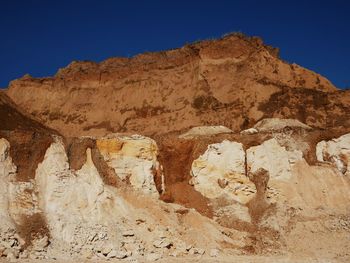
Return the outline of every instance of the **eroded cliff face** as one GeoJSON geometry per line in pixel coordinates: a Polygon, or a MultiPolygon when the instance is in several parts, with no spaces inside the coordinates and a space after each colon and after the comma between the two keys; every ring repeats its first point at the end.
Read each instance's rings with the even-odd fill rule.
{"type": "Polygon", "coordinates": [[[350,195],[350,182],[344,167],[350,157],[347,140],[349,134],[345,134],[330,141],[326,131],[313,130],[301,123],[287,126],[295,121],[274,119],[265,121],[254,134],[227,133],[227,129],[222,129],[223,133],[213,135],[209,126],[207,136],[204,128],[194,137],[186,138],[176,135],[157,136],[153,139],[139,135],[131,136],[112,134],[102,137],[86,137],[70,139],[55,135],[34,170],[34,174],[24,180],[18,180],[19,170],[10,153],[16,156],[16,151],[11,151],[11,143],[4,138],[0,139],[0,168],[1,192],[0,215],[2,220],[0,252],[9,258],[121,258],[151,260],[175,256],[189,259],[199,255],[218,257],[242,253],[267,255],[298,251],[303,256],[332,259],[335,255],[342,259],[346,258],[349,245],[347,234],[350,229],[350,195]],[[331,160],[342,160],[342,166],[331,160]],[[315,239],[319,240],[313,245],[307,244],[315,239]],[[313,162],[317,155],[319,163],[313,162]]]}
{"type": "Polygon", "coordinates": [[[251,38],[233,34],[218,40],[204,41],[168,51],[142,54],[131,58],[112,58],[100,63],[88,62],[73,62],[65,68],[59,70],[55,76],[37,79],[27,76],[11,82],[7,93],[18,105],[50,127],[55,129],[67,136],[96,135],[104,135],[114,132],[127,132],[148,135],[184,130],[194,126],[209,125],[224,125],[235,131],[251,126],[263,118],[272,117],[297,119],[311,126],[323,128],[338,126],[349,127],[350,97],[349,91],[339,91],[326,79],[318,74],[294,64],[289,64],[279,59],[277,50],[263,44],[260,38],[251,38]]]}
{"type": "Polygon", "coordinates": [[[337,90],[328,80],[319,75],[294,64],[290,65],[279,59],[277,50],[265,45],[257,38],[249,38],[234,34],[218,40],[201,42],[170,51],[143,54],[132,58],[113,58],[100,63],[86,62],[75,62],[57,72],[54,77],[38,79],[27,76],[12,82],[6,94],[0,91],[0,256],[10,259],[119,259],[147,261],[164,260],[169,263],[174,256],[186,261],[202,259],[232,260],[232,256],[245,254],[273,256],[291,254],[297,258],[349,261],[350,201],[350,92],[337,90]]]}
{"type": "MultiPolygon", "coordinates": [[[[1,230],[1,254],[10,258],[72,258],[124,258],[128,257],[139,258],[161,257],[163,253],[189,253],[190,249],[195,255],[207,249],[219,247],[221,242],[235,246],[240,240],[233,241],[222,233],[223,229],[216,223],[192,210],[176,205],[167,204],[160,201],[153,191],[145,191],[153,188],[156,181],[148,179],[151,167],[145,166],[143,170],[131,175],[129,179],[123,178],[127,184],[117,187],[105,184],[102,179],[104,171],[99,170],[94,163],[91,148],[87,148],[85,155],[85,162],[80,169],[75,170],[70,167],[65,145],[62,138],[55,136],[52,143],[46,151],[43,161],[37,167],[34,178],[28,183],[12,181],[11,176],[16,176],[16,168],[8,154],[10,145],[5,139],[0,139],[1,162],[2,198],[0,213],[4,223],[1,230]],[[36,223],[27,221],[28,231],[24,233],[20,221],[29,218],[40,221],[42,229],[38,231],[36,223]],[[144,177],[143,184],[133,184],[132,176],[144,177]],[[24,188],[23,193],[28,193],[31,197],[18,195],[12,188],[24,188]],[[209,234],[203,229],[210,230],[209,234]]],[[[140,150],[140,145],[150,143],[153,147],[157,146],[151,139],[134,136],[133,138],[117,137],[109,137],[108,140],[115,139],[106,143],[106,138],[97,139],[97,144],[105,155],[113,156],[116,152],[113,142],[129,140],[124,150],[116,159],[121,159],[126,167],[154,158],[154,148],[130,159],[127,158],[140,150]]],[[[107,163],[115,168],[115,163],[107,163]]],[[[242,239],[244,234],[237,233],[242,239]]]]}

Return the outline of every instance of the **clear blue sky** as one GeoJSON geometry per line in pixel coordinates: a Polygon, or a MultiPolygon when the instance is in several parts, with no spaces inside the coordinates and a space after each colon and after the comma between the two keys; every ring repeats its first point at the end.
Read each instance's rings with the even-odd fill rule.
{"type": "Polygon", "coordinates": [[[197,0],[128,1],[116,0],[84,0],[57,1],[51,0],[0,0],[0,87],[6,87],[9,81],[28,73],[35,77],[53,75],[58,68],[66,66],[73,60],[87,60],[100,61],[113,56],[130,56],[147,51],[157,51],[181,46],[186,43],[209,38],[216,38],[227,32],[240,31],[249,35],[261,36],[266,43],[281,48],[281,58],[311,69],[327,77],[337,86],[341,88],[350,86],[350,1],[341,0],[323,1],[300,0],[286,1],[251,1],[217,0],[213,1],[197,0]]]}

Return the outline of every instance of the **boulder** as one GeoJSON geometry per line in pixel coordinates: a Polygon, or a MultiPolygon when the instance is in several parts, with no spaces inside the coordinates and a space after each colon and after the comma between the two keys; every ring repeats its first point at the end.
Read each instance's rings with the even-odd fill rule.
{"type": "Polygon", "coordinates": [[[205,249],[201,248],[198,248],[194,247],[190,249],[189,252],[190,255],[196,255],[196,254],[200,255],[204,255],[205,253],[205,249]]]}
{"type": "Polygon", "coordinates": [[[131,256],[133,254],[129,251],[123,250],[117,250],[119,251],[113,250],[107,255],[107,258],[112,258],[123,259],[131,256]]]}
{"type": "Polygon", "coordinates": [[[157,248],[170,248],[173,244],[169,239],[165,238],[161,238],[161,239],[156,240],[153,242],[153,246],[157,248]]]}
{"type": "Polygon", "coordinates": [[[244,130],[239,133],[242,135],[250,135],[258,133],[258,130],[255,128],[251,128],[244,130]]]}

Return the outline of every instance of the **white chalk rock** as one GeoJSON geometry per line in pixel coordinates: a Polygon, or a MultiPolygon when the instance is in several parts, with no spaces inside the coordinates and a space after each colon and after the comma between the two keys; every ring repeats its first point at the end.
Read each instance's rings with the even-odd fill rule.
{"type": "Polygon", "coordinates": [[[118,136],[102,138],[97,140],[97,146],[108,165],[114,169],[117,176],[124,180],[128,179],[133,187],[145,193],[157,196],[159,195],[155,185],[154,178],[155,173],[161,173],[161,168],[157,159],[158,153],[158,148],[156,142],[150,138],[145,137],[143,136],[135,135],[130,137],[126,136],[118,136]]]}
{"type": "Polygon", "coordinates": [[[39,193],[39,201],[40,207],[45,213],[50,230],[51,236],[55,239],[69,243],[81,239],[86,239],[93,234],[93,226],[104,224],[113,219],[110,214],[118,215],[118,211],[124,212],[124,205],[115,203],[121,200],[116,198],[106,189],[100,176],[91,158],[91,149],[88,148],[86,152],[87,156],[86,162],[79,171],[70,171],[67,157],[64,146],[61,139],[56,137],[55,140],[47,150],[43,162],[39,164],[36,173],[36,181],[39,193]],[[76,229],[84,229],[83,233],[77,233],[76,229]],[[115,209],[118,205],[119,210],[115,209]]]}
{"type": "Polygon", "coordinates": [[[331,162],[342,174],[346,175],[350,175],[350,133],[342,136],[338,138],[328,141],[322,141],[317,144],[316,149],[316,154],[318,162],[331,162]]]}
{"type": "Polygon", "coordinates": [[[223,142],[209,145],[205,153],[193,162],[191,170],[192,177],[191,181],[197,191],[201,192],[205,196],[209,198],[216,198],[225,193],[241,203],[246,203],[252,196],[255,191],[255,187],[254,185],[245,174],[245,153],[242,144],[225,140],[223,142]]]}
{"type": "Polygon", "coordinates": [[[0,228],[0,232],[4,231],[9,228],[13,228],[14,226],[11,218],[9,214],[9,180],[11,176],[15,174],[17,169],[15,165],[13,164],[12,159],[9,154],[10,146],[9,142],[6,139],[2,138],[0,140],[0,220],[1,224],[0,228]]]}
{"type": "Polygon", "coordinates": [[[242,135],[250,135],[258,133],[258,130],[254,128],[251,128],[244,130],[239,133],[242,135]]]}
{"type": "Polygon", "coordinates": [[[255,173],[259,168],[263,168],[268,171],[271,179],[287,180],[291,178],[291,166],[299,160],[302,160],[302,152],[298,150],[287,151],[285,147],[280,146],[277,140],[273,138],[264,142],[260,145],[252,147],[247,150],[247,163],[248,171],[255,173]]]}

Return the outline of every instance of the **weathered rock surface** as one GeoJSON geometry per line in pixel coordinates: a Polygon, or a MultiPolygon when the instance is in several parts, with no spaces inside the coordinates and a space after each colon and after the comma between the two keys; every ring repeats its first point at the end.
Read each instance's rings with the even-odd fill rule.
{"type": "Polygon", "coordinates": [[[16,170],[16,166],[13,164],[12,159],[9,155],[10,148],[10,144],[6,139],[0,138],[0,216],[1,222],[0,229],[1,237],[5,233],[9,231],[14,228],[14,223],[11,218],[9,214],[9,197],[10,199],[9,190],[9,185],[11,178],[15,174],[16,170]]]}
{"type": "MultiPolygon", "coordinates": [[[[114,169],[116,174],[120,179],[129,181],[131,185],[145,193],[147,193],[158,196],[159,194],[156,187],[154,179],[156,175],[162,176],[162,172],[161,167],[157,159],[158,153],[158,147],[154,140],[143,136],[136,135],[129,137],[125,136],[102,138],[97,140],[97,147],[110,167],[114,169]]],[[[164,192],[164,184],[162,184],[160,190],[164,192]]]]}
{"type": "Polygon", "coordinates": [[[53,77],[36,79],[29,76],[13,81],[6,93],[0,92],[0,256],[10,260],[89,259],[93,261],[114,259],[134,262],[148,260],[167,260],[171,257],[179,257],[178,261],[220,260],[229,255],[246,254],[289,255],[333,261],[349,262],[350,190],[349,174],[350,146],[350,92],[338,90],[325,78],[294,64],[290,65],[279,59],[277,50],[263,44],[260,39],[233,34],[218,40],[204,41],[173,50],[139,55],[129,59],[113,58],[100,63],[76,62],[61,70],[53,77]],[[48,128],[44,124],[60,131],[65,137],[48,128]],[[136,133],[150,136],[130,135],[136,133]]]}
{"type": "Polygon", "coordinates": [[[246,175],[245,166],[245,153],[242,144],[225,140],[223,142],[209,145],[205,153],[197,159],[193,161],[191,171],[192,177],[191,182],[194,186],[196,190],[200,192],[205,196],[209,198],[217,198],[224,194],[226,194],[235,200],[245,205],[253,195],[255,191],[255,187],[246,175]]]}
{"type": "MultiPolygon", "coordinates": [[[[350,187],[349,180],[343,176],[339,176],[334,168],[325,166],[309,166],[301,155],[306,145],[277,132],[272,139],[268,139],[256,146],[249,147],[245,152],[245,144],[227,140],[209,145],[199,157],[193,161],[190,169],[192,176],[193,187],[208,199],[214,214],[213,220],[206,218],[194,211],[174,204],[166,204],[154,198],[149,186],[155,186],[155,178],[150,176],[152,167],[160,166],[157,158],[159,150],[154,140],[140,136],[111,136],[97,139],[91,138],[96,141],[96,149],[87,147],[83,165],[78,169],[71,169],[65,146],[61,137],[55,136],[42,161],[37,167],[34,178],[27,182],[15,182],[16,169],[9,154],[10,144],[5,138],[0,140],[0,161],[2,186],[1,216],[8,228],[1,227],[2,242],[0,246],[3,255],[13,259],[29,257],[33,259],[60,258],[64,255],[89,259],[148,259],[157,260],[168,257],[205,256],[219,258],[227,253],[225,244],[230,244],[236,248],[243,249],[253,243],[257,252],[273,246],[283,247],[285,242],[292,242],[294,230],[290,230],[290,224],[300,224],[307,217],[324,217],[345,215],[349,210],[350,198],[348,194],[350,187]],[[129,179],[131,185],[119,186],[106,185],[101,176],[101,167],[97,168],[91,152],[97,150],[101,152],[101,157],[109,167],[115,170],[115,176],[131,173],[129,179]],[[44,225],[32,236],[19,237],[24,234],[18,226],[23,216],[36,220],[41,217],[44,225]],[[142,184],[132,184],[130,178],[134,175],[148,178],[146,189],[142,184]],[[136,169],[136,173],[122,168],[138,166],[146,169],[136,169]]],[[[342,136],[340,140],[343,150],[347,144],[342,136]]]]}
{"type": "Polygon", "coordinates": [[[320,162],[331,162],[342,174],[350,176],[350,134],[346,134],[338,138],[328,141],[322,141],[317,144],[316,150],[317,160],[320,162]]]}
{"type": "Polygon", "coordinates": [[[297,128],[305,130],[309,130],[313,129],[309,126],[295,119],[289,119],[271,118],[267,118],[257,122],[254,126],[254,128],[260,132],[273,132],[280,131],[286,128],[297,128]]]}
{"type": "Polygon", "coordinates": [[[199,136],[209,136],[224,133],[232,133],[232,130],[224,126],[198,126],[200,127],[195,127],[190,129],[190,130],[185,133],[180,135],[179,138],[190,139],[199,136]]]}
{"type": "Polygon", "coordinates": [[[297,161],[302,159],[302,152],[297,150],[287,151],[285,147],[280,146],[280,145],[276,139],[271,139],[266,141],[260,145],[252,147],[247,150],[247,161],[248,171],[253,173],[257,171],[258,169],[263,168],[269,172],[271,178],[277,179],[286,180],[290,179],[292,175],[291,170],[291,166],[297,161]]]}
{"type": "MultiPolygon", "coordinates": [[[[221,233],[218,225],[193,211],[184,214],[179,225],[176,212],[179,208],[162,203],[140,188],[136,188],[131,185],[135,190],[119,189],[106,185],[103,181],[100,174],[93,161],[91,149],[87,148],[85,162],[79,170],[71,170],[63,139],[55,135],[53,142],[47,150],[41,163],[37,167],[34,179],[30,182],[24,182],[3,184],[1,211],[2,220],[1,233],[2,242],[15,251],[5,250],[1,253],[9,258],[28,257],[33,259],[60,258],[68,256],[90,258],[96,257],[121,259],[131,257],[135,258],[142,257],[147,254],[163,254],[162,249],[170,249],[182,239],[200,246],[219,246],[220,242],[232,242],[221,233]],[[34,236],[25,236],[26,240],[22,240],[19,236],[14,236],[18,227],[22,215],[44,224],[34,236]],[[203,227],[211,232],[199,237],[203,227]],[[27,245],[25,251],[19,252],[22,245],[27,245]],[[4,229],[5,223],[9,222],[9,229],[4,229]],[[7,207],[6,197],[11,201],[7,207]],[[181,237],[175,233],[183,233],[181,237]],[[6,232],[10,235],[5,238],[6,232]],[[155,248],[158,252],[152,252],[155,248]]],[[[154,141],[140,136],[125,138],[123,153],[152,160],[156,148],[154,141]],[[137,141],[133,145],[132,140],[137,141]]],[[[1,139],[0,144],[1,168],[1,180],[7,179],[16,173],[15,167],[11,162],[11,158],[8,153],[10,145],[6,140],[1,139]]],[[[114,154],[115,144],[111,143],[103,144],[96,143],[106,153],[114,154]]],[[[32,223],[28,222],[28,227],[39,227],[32,223]]]]}
{"type": "MultiPolygon", "coordinates": [[[[55,138],[55,142],[48,148],[43,161],[38,167],[35,178],[39,189],[39,194],[40,204],[47,218],[51,234],[57,239],[68,243],[75,241],[76,237],[74,236],[76,228],[84,226],[84,221],[92,226],[108,220],[108,211],[105,207],[112,204],[111,195],[105,188],[97,170],[91,159],[91,150],[87,149],[87,161],[80,170],[74,172],[70,170],[68,160],[63,143],[60,138],[55,138]]],[[[81,236],[79,242],[86,242],[81,236]]]]}
{"type": "Polygon", "coordinates": [[[67,136],[95,135],[100,136],[115,132],[127,132],[148,135],[187,130],[192,127],[206,125],[223,125],[236,132],[253,125],[262,118],[293,118],[315,127],[343,126],[350,127],[349,118],[349,109],[350,91],[339,91],[325,78],[296,64],[289,64],[279,59],[277,49],[264,45],[261,39],[254,37],[247,37],[237,34],[232,34],[217,40],[204,41],[167,51],[141,54],[131,58],[111,58],[100,63],[77,61],[73,62],[65,68],[59,70],[55,76],[46,78],[34,78],[27,76],[11,82],[7,94],[15,103],[50,127],[55,129],[67,136]]]}

